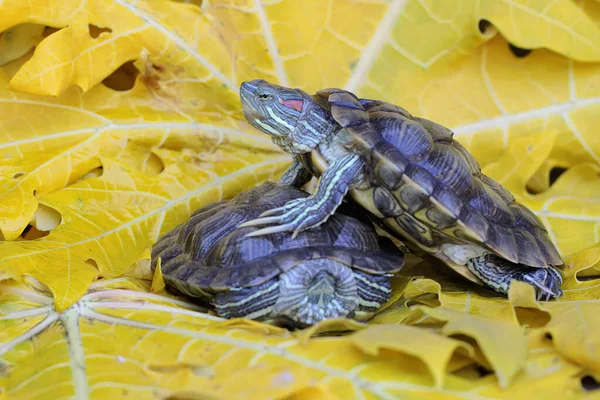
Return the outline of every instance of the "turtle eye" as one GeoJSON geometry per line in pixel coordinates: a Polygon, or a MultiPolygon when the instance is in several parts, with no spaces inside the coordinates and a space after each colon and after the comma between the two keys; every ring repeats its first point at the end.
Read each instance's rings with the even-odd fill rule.
{"type": "Polygon", "coordinates": [[[273,98],[272,94],[264,92],[262,94],[261,92],[258,96],[260,100],[265,101],[273,98]]]}

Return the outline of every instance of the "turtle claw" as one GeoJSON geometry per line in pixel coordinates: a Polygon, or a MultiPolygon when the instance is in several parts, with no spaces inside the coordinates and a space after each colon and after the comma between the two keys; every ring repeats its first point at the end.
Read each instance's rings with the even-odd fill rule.
{"type": "Polygon", "coordinates": [[[271,209],[264,212],[259,215],[259,217],[264,217],[280,213],[283,213],[282,217],[291,212],[298,214],[301,214],[305,207],[311,205],[310,201],[311,197],[307,198],[304,198],[292,200],[285,204],[284,206],[271,209]]]}
{"type": "Polygon", "coordinates": [[[257,230],[245,235],[248,237],[264,235],[272,233],[288,231],[293,232],[292,238],[296,238],[299,233],[303,231],[317,226],[326,221],[330,214],[323,212],[317,207],[317,200],[312,197],[308,197],[291,201],[282,207],[269,210],[259,215],[259,218],[242,223],[238,227],[249,227],[272,223],[276,223],[277,225],[257,230]]]}
{"type": "Polygon", "coordinates": [[[242,223],[238,225],[238,228],[249,227],[254,226],[271,223],[274,222],[280,222],[281,218],[280,216],[276,216],[270,217],[260,218],[263,216],[261,215],[260,214],[259,218],[242,223]]]}
{"type": "MultiPolygon", "coordinates": [[[[279,225],[260,229],[247,234],[243,237],[253,237],[265,235],[275,233],[282,232],[290,230],[294,227],[293,226],[292,224],[288,224],[284,225],[279,225]]],[[[294,235],[293,238],[295,237],[294,235]]]]}
{"type": "Polygon", "coordinates": [[[259,217],[264,217],[276,214],[280,212],[285,211],[286,207],[287,206],[282,206],[284,207],[280,207],[268,210],[260,214],[259,217]]]}
{"type": "Polygon", "coordinates": [[[548,268],[539,268],[534,273],[524,275],[524,280],[537,288],[536,291],[536,300],[546,302],[554,298],[559,298],[562,294],[560,287],[562,283],[562,278],[556,270],[548,268]]]}

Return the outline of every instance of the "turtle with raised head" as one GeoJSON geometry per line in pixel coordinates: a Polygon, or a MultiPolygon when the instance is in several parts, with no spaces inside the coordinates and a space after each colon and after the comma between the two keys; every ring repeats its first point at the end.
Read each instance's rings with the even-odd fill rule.
{"type": "Polygon", "coordinates": [[[558,269],[563,262],[541,221],[497,182],[482,173],[479,165],[471,154],[453,138],[453,131],[432,121],[414,116],[401,107],[381,101],[359,98],[349,91],[338,89],[323,89],[312,95],[300,90],[280,86],[261,80],[255,80],[242,83],[240,93],[244,115],[251,125],[272,137],[273,142],[294,156],[293,163],[280,182],[300,186],[316,175],[319,180],[314,194],[305,198],[293,200],[281,207],[273,207],[258,218],[240,225],[245,227],[275,224],[252,232],[252,236],[285,231],[297,233],[319,226],[333,214],[346,195],[374,215],[393,233],[416,251],[436,257],[468,279],[506,294],[512,280],[524,281],[535,287],[538,299],[558,298],[561,294],[562,277],[558,269]]]}
{"type": "Polygon", "coordinates": [[[300,233],[293,239],[289,233],[279,232],[253,237],[246,237],[257,228],[236,229],[239,224],[252,219],[272,207],[282,206],[290,201],[308,197],[308,193],[291,186],[268,182],[242,193],[231,200],[214,203],[197,211],[185,222],[164,235],[152,248],[151,266],[154,270],[160,256],[161,268],[167,287],[186,295],[199,298],[215,307],[217,314],[225,318],[241,317],[278,323],[288,326],[301,326],[313,324],[327,318],[350,317],[359,320],[367,319],[391,296],[391,275],[400,270],[404,263],[403,253],[388,238],[377,235],[365,213],[341,209],[320,226],[300,233]]]}

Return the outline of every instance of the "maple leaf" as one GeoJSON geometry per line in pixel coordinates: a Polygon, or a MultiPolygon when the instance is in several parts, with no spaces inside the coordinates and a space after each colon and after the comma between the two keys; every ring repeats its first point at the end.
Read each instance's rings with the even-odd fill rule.
{"type": "Polygon", "coordinates": [[[600,116],[600,3],[596,1],[464,1],[454,4],[418,0],[265,2],[254,1],[78,0],[3,0],[0,7],[0,143],[0,230],[5,240],[0,243],[0,387],[8,398],[43,398],[48,395],[83,398],[125,397],[130,394],[163,398],[363,398],[514,398],[565,394],[565,398],[584,396],[583,377],[600,378],[597,336],[598,293],[600,200],[600,140],[596,132],[600,116]],[[243,120],[237,90],[242,81],[257,78],[314,92],[325,87],[344,87],[360,96],[386,100],[454,129],[455,137],[472,152],[490,176],[499,181],[541,218],[566,260],[564,297],[546,304],[537,303],[529,286],[514,284],[507,299],[445,273],[436,266],[415,262],[395,278],[392,298],[367,325],[345,320],[329,321],[297,333],[245,320],[222,321],[203,308],[166,296],[160,274],[150,275],[148,246],[203,205],[232,196],[267,179],[277,179],[291,159],[243,120]]]}

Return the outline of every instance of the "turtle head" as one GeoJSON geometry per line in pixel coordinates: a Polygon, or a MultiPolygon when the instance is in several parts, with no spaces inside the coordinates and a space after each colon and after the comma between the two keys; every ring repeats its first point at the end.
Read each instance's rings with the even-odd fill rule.
{"type": "Polygon", "coordinates": [[[337,125],[317,100],[302,90],[289,88],[269,83],[263,80],[254,80],[241,83],[240,96],[245,118],[254,127],[267,134],[272,136],[273,141],[287,152],[297,154],[310,152],[321,140],[332,132],[337,125]]]}

